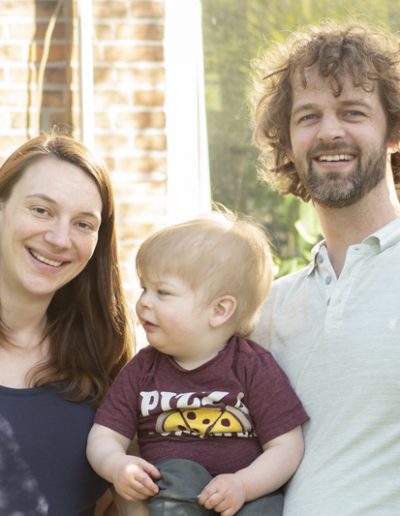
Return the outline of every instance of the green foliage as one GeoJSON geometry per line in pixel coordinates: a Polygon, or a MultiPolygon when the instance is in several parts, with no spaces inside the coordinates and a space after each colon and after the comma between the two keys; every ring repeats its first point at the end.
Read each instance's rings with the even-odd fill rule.
{"type": "Polygon", "coordinates": [[[238,212],[251,215],[265,227],[271,238],[280,275],[290,272],[304,265],[309,261],[311,248],[320,237],[320,228],[313,208],[290,196],[282,197],[257,180],[257,151],[252,147],[247,100],[250,87],[250,61],[272,42],[280,42],[301,25],[318,23],[325,19],[342,20],[346,19],[363,20],[388,26],[392,30],[397,31],[400,24],[400,14],[397,0],[378,1],[372,0],[337,0],[333,2],[325,0],[202,0],[208,131],[212,193],[213,199],[238,212]]]}

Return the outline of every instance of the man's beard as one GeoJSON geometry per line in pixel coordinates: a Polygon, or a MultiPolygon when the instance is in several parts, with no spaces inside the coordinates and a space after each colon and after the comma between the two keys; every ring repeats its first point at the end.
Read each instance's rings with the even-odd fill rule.
{"type": "Polygon", "coordinates": [[[324,207],[335,208],[341,208],[349,206],[357,202],[370,192],[384,179],[386,171],[386,148],[383,144],[383,150],[372,153],[368,158],[366,163],[362,164],[359,159],[356,168],[351,172],[343,175],[340,171],[336,172],[316,172],[313,168],[313,161],[309,160],[308,172],[305,177],[304,184],[313,202],[324,207]]]}

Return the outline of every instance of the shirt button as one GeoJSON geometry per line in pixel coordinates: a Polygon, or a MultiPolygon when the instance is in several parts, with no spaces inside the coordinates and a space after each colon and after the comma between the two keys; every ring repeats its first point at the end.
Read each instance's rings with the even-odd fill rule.
{"type": "Polygon", "coordinates": [[[327,306],[331,305],[330,304],[330,298],[329,298],[326,303],[327,306]]]}
{"type": "Polygon", "coordinates": [[[325,284],[328,285],[331,283],[332,279],[332,278],[331,276],[327,276],[325,279],[325,284]]]}
{"type": "Polygon", "coordinates": [[[317,258],[317,262],[318,264],[322,264],[324,260],[323,256],[322,255],[318,255],[317,258]]]}

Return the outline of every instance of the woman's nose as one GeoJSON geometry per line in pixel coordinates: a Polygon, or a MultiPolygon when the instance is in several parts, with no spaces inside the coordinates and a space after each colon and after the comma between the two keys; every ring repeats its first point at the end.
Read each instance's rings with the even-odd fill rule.
{"type": "Polygon", "coordinates": [[[56,221],[53,225],[45,234],[45,241],[53,246],[58,248],[67,249],[71,247],[71,242],[70,227],[69,223],[66,223],[62,221],[56,221]]]}

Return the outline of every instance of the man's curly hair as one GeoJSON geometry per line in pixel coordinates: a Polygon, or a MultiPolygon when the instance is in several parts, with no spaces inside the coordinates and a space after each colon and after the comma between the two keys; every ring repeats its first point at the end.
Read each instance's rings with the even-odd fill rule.
{"type": "MultiPolygon", "coordinates": [[[[310,26],[301,31],[295,33],[283,44],[277,44],[253,62],[255,88],[251,99],[252,117],[254,126],[253,139],[255,144],[260,150],[260,164],[259,175],[261,179],[269,183],[282,194],[291,193],[307,202],[311,197],[300,182],[295,166],[288,156],[290,145],[290,120],[292,104],[292,83],[294,75],[298,76],[305,88],[307,85],[306,70],[312,66],[322,78],[327,80],[333,94],[337,96],[341,95],[345,79],[350,78],[355,86],[369,93],[377,88],[387,120],[388,128],[387,140],[396,144],[400,139],[400,38],[383,30],[378,31],[365,24],[355,23],[340,24],[333,22],[326,22],[319,26],[310,26]]],[[[400,186],[400,154],[395,152],[392,156],[392,167],[396,184],[400,186]]]]}

